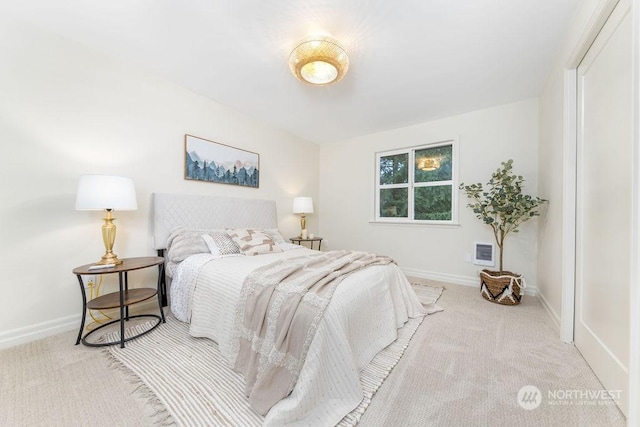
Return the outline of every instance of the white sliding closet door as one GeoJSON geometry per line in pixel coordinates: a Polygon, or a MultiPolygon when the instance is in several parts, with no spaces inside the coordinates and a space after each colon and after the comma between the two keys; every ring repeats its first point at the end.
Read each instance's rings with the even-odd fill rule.
{"type": "Polygon", "coordinates": [[[633,137],[632,130],[633,97],[632,74],[632,17],[629,1],[622,0],[616,7],[578,68],[578,125],[576,263],[575,344],[607,390],[622,390],[619,404],[622,411],[628,414],[630,303],[631,258],[633,137]]]}

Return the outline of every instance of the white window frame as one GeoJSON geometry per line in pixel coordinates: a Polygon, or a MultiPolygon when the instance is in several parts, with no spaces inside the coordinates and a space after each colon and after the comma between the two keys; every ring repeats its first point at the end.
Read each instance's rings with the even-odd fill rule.
{"type": "Polygon", "coordinates": [[[374,207],[374,222],[402,224],[454,225],[458,225],[458,163],[457,142],[455,138],[453,138],[421,145],[386,151],[375,152],[375,184],[374,207]],[[414,188],[418,187],[437,186],[441,185],[451,185],[452,189],[452,207],[451,220],[418,220],[414,219],[414,188]],[[440,146],[452,145],[452,179],[445,181],[422,182],[416,183],[414,179],[415,152],[424,149],[442,147],[440,146]],[[400,184],[392,184],[380,185],[380,158],[399,154],[408,154],[408,182],[400,184]],[[380,216],[380,189],[408,188],[408,210],[406,218],[396,217],[384,217],[380,216]]]}

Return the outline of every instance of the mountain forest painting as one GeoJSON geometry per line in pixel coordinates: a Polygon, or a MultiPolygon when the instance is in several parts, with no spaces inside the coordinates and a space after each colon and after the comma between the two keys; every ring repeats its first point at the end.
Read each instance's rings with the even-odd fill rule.
{"type": "Polygon", "coordinates": [[[239,149],[186,134],[185,139],[185,179],[243,186],[255,188],[259,188],[259,154],[239,149]]]}

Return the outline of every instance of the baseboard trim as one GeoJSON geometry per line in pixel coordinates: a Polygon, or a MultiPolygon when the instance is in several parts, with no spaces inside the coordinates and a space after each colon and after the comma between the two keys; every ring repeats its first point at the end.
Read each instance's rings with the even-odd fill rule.
{"type": "Polygon", "coordinates": [[[72,315],[15,329],[0,333],[0,349],[11,347],[60,333],[79,328],[81,317],[78,313],[78,315],[72,315]]]}
{"type": "Polygon", "coordinates": [[[408,268],[401,268],[405,275],[414,277],[439,281],[467,286],[479,286],[478,277],[473,277],[449,274],[408,268]]]}
{"type": "Polygon", "coordinates": [[[558,333],[560,333],[560,316],[555,312],[542,292],[538,291],[538,297],[542,305],[548,313],[556,327],[558,333]]]}
{"type": "MultiPolygon", "coordinates": [[[[405,275],[414,277],[443,282],[479,288],[479,277],[457,275],[409,268],[401,268],[405,275]]],[[[524,292],[525,295],[534,296],[538,296],[537,288],[528,285],[524,292]]]]}
{"type": "MultiPolygon", "coordinates": [[[[8,348],[54,335],[72,330],[78,330],[81,320],[81,314],[76,314],[28,326],[15,329],[0,333],[0,349],[8,348]]],[[[154,299],[139,303],[131,307],[131,315],[158,312],[158,302],[154,299]]],[[[114,318],[119,318],[118,309],[104,310],[108,314],[113,314],[114,318]]],[[[93,320],[87,315],[87,324],[93,320]]],[[[167,311],[165,306],[165,316],[167,311]]]]}

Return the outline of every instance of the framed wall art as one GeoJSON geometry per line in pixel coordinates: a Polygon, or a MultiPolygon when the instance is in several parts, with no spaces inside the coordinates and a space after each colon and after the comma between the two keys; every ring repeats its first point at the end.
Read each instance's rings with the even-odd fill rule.
{"type": "Polygon", "coordinates": [[[185,139],[185,179],[258,188],[259,184],[259,154],[215,142],[186,134],[185,139]]]}

